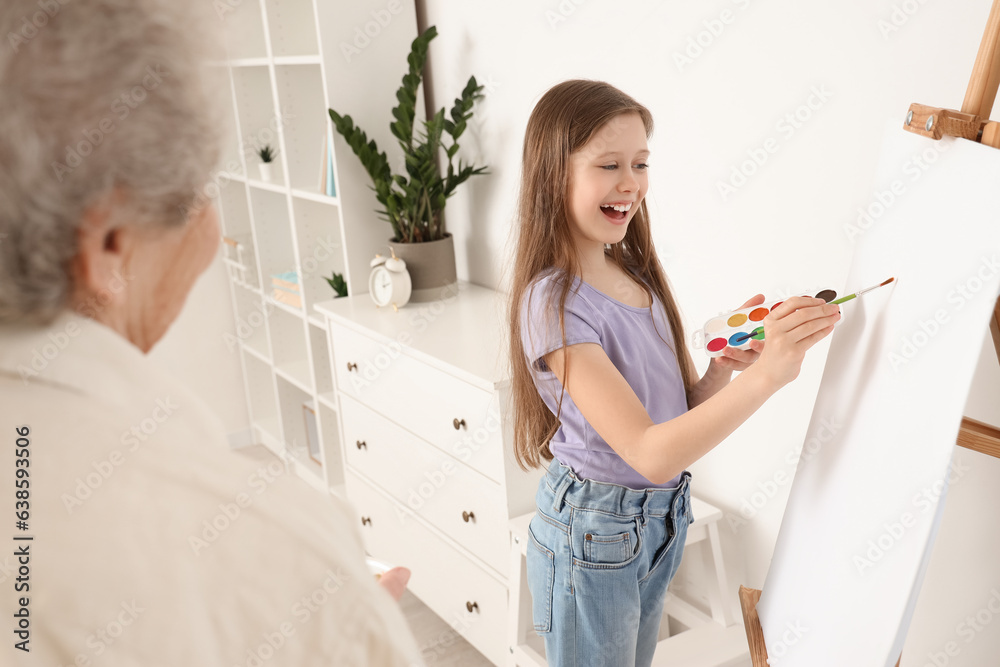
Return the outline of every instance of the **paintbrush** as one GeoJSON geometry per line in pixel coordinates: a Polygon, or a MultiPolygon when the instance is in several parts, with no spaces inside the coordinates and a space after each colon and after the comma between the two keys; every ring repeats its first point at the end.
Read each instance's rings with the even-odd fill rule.
{"type": "Polygon", "coordinates": [[[840,304],[853,299],[873,290],[891,283],[896,279],[892,277],[877,285],[860,290],[854,293],[832,301],[829,303],[834,304],[840,304]]]}

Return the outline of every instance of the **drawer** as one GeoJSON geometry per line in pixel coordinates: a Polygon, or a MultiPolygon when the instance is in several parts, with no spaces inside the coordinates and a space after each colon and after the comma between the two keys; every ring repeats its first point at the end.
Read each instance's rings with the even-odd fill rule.
{"type": "Polygon", "coordinates": [[[408,355],[399,343],[383,344],[347,328],[331,322],[337,386],[342,393],[352,397],[497,482],[503,484],[503,439],[498,397],[408,355]]]}
{"type": "Polygon", "coordinates": [[[476,471],[406,431],[349,397],[341,396],[341,404],[346,462],[364,476],[374,481],[385,491],[411,510],[421,516],[500,573],[504,573],[509,565],[508,551],[509,545],[506,510],[502,488],[476,471]]]}
{"type": "Polygon", "coordinates": [[[505,585],[462,555],[413,517],[401,521],[406,510],[382,494],[348,469],[344,474],[348,497],[362,526],[362,533],[367,551],[375,558],[388,564],[408,567],[413,572],[407,588],[496,665],[505,664],[506,656],[507,591],[505,585]]]}

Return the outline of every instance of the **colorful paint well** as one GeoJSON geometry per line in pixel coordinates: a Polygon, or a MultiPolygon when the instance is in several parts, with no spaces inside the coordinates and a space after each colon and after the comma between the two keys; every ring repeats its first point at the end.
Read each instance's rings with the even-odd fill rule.
{"type": "MultiPolygon", "coordinates": [[[[781,305],[784,301],[778,301],[768,304],[763,304],[735,311],[709,320],[702,330],[706,351],[710,357],[722,356],[726,347],[746,349],[752,340],[764,340],[765,336],[763,321],[774,309],[781,305]]],[[[822,290],[814,296],[828,302],[836,298],[836,292],[832,290],[822,290]]]]}
{"type": "Polygon", "coordinates": [[[705,327],[705,331],[709,334],[724,330],[727,326],[726,319],[722,318],[717,318],[708,322],[705,327]]]}
{"type": "Polygon", "coordinates": [[[816,298],[822,299],[828,303],[837,297],[837,293],[833,290],[823,290],[816,294],[816,298]]]}
{"type": "Polygon", "coordinates": [[[723,338],[716,338],[708,343],[707,348],[710,352],[720,352],[726,347],[727,343],[727,339],[723,338]]]}

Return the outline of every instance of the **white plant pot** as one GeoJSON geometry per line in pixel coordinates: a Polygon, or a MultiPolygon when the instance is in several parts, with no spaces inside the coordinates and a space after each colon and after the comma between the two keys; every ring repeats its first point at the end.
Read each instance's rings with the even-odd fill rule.
{"type": "Polygon", "coordinates": [[[259,164],[260,172],[260,177],[262,181],[269,182],[272,180],[272,170],[271,168],[273,163],[263,163],[263,162],[259,164]]]}

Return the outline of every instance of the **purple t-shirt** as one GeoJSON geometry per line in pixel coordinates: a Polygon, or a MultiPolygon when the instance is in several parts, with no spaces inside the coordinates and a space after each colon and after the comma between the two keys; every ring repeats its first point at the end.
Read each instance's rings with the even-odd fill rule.
{"type": "MultiPolygon", "coordinates": [[[[575,277],[565,304],[566,345],[590,342],[599,344],[639,398],[654,423],[663,423],[688,411],[685,389],[673,348],[673,337],[664,308],[654,292],[652,311],[624,304],[575,277]]],[[[677,486],[680,476],[662,485],[653,484],[625,462],[586,421],[569,394],[565,393],[562,400],[561,424],[549,445],[555,458],[572,469],[581,478],[614,483],[634,489],[677,486]]],[[[549,270],[532,284],[522,305],[521,338],[530,363],[534,383],[547,406],[555,415],[562,385],[542,359],[546,354],[563,346],[556,307],[560,286],[554,277],[565,274],[549,270]]]]}

